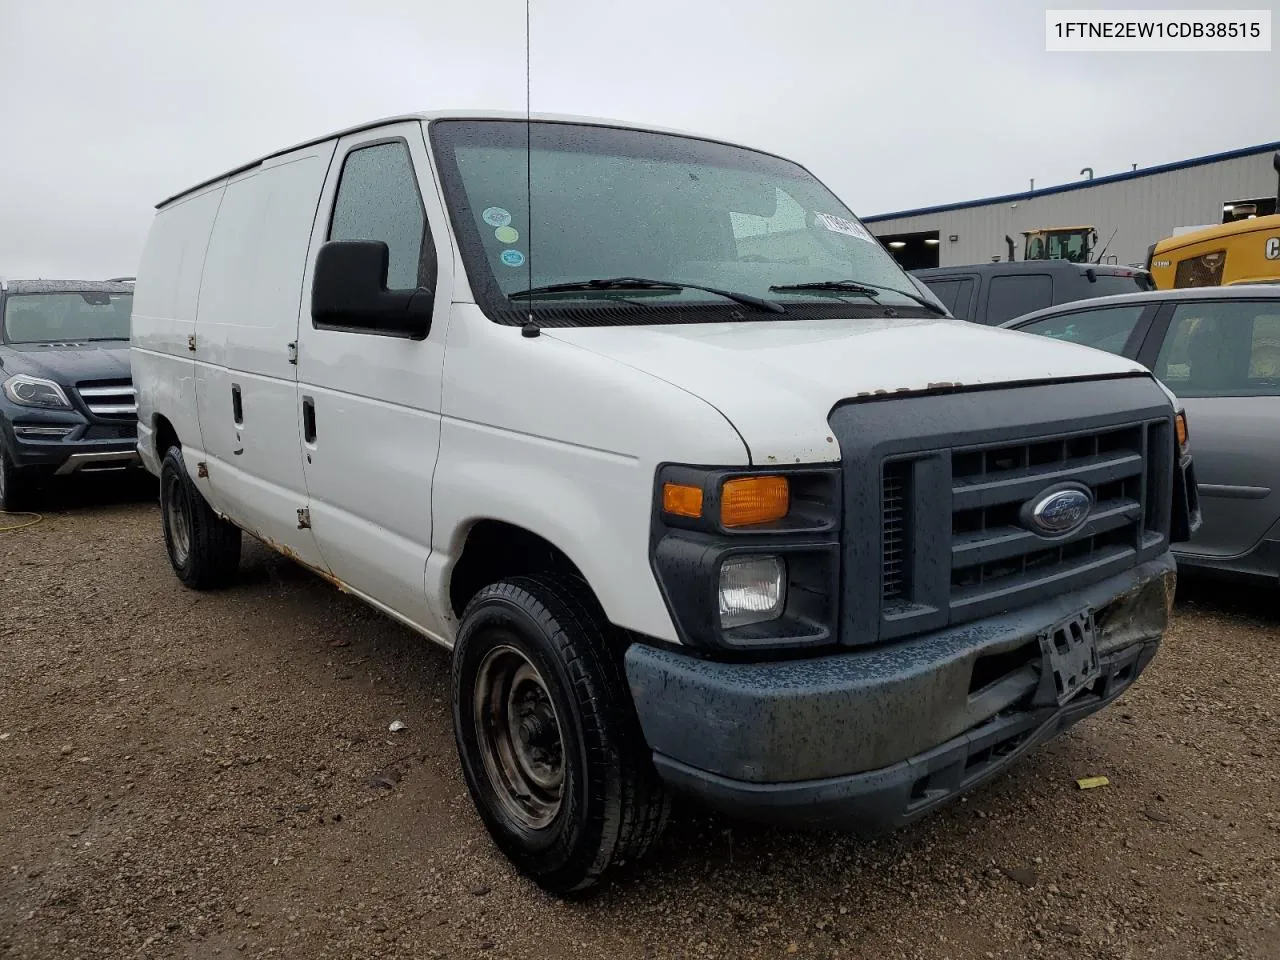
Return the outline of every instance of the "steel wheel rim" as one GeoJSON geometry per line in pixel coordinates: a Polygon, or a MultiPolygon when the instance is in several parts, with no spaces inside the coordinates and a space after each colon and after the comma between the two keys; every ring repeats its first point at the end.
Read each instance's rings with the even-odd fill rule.
{"type": "Polygon", "coordinates": [[[565,775],[565,755],[561,724],[545,681],[527,656],[510,644],[500,644],[488,652],[479,667],[474,687],[473,712],[479,749],[487,773],[499,803],[509,815],[529,830],[543,829],[554,820],[561,807],[565,775]]]}
{"type": "Polygon", "coordinates": [[[168,528],[171,547],[177,564],[181,565],[185,563],[190,551],[190,524],[189,506],[181,488],[179,479],[170,475],[165,484],[164,491],[164,514],[168,528]]]}

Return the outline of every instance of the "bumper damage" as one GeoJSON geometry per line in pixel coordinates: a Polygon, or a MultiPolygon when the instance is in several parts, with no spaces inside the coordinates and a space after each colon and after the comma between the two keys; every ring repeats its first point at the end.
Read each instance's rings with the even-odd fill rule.
{"type": "Polygon", "coordinates": [[[1175,579],[1173,557],[1168,553],[1122,574],[1031,607],[878,648],[844,652],[818,658],[768,663],[716,663],[636,643],[626,652],[626,674],[658,771],[672,787],[741,817],[800,826],[836,826],[870,834],[901,825],[990,778],[1030,750],[1113,700],[1134,681],[1154,656],[1169,616],[1175,579]],[[1100,667],[1097,677],[1064,703],[1044,701],[1039,636],[1060,622],[1084,611],[1092,612],[1100,667]]]}

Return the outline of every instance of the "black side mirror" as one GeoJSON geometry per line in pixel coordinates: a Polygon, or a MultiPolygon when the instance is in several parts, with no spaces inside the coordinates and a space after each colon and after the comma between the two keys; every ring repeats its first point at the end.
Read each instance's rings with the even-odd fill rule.
{"type": "Polygon", "coordinates": [[[391,291],[387,289],[389,251],[386,243],[380,241],[341,240],[326,242],[318,252],[313,279],[311,313],[316,328],[372,332],[418,339],[426,338],[430,328],[434,298],[432,291],[423,288],[391,291]]]}
{"type": "Polygon", "coordinates": [[[1096,271],[1092,267],[1086,268],[1085,275],[1089,283],[1096,283],[1097,279],[1096,271]]]}

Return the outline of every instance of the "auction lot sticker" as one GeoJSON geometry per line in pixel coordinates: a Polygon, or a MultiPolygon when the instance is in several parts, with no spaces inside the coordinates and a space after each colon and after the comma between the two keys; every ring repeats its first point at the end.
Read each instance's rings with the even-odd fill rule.
{"type": "Polygon", "coordinates": [[[819,212],[815,212],[815,216],[822,225],[829,231],[843,234],[874,243],[878,241],[860,224],[856,221],[833,215],[819,212]]]}

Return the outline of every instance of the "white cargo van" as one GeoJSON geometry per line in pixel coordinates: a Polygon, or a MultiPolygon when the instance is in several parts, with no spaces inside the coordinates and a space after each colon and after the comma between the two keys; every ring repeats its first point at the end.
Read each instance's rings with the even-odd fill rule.
{"type": "Polygon", "coordinates": [[[1196,523],[1186,493],[1190,462],[1170,398],[1141,366],[1095,350],[957,321],[910,280],[842,202],[801,166],[776,156],[709,139],[583,119],[462,114],[382,120],[273,154],[160,203],[137,278],[132,329],[140,456],[161,479],[163,532],[177,576],[197,590],[233,582],[243,530],[452,651],[454,725],[465,781],[495,842],[523,870],[553,892],[580,889],[650,848],[665,822],[669,791],[687,792],[740,816],[875,831],[904,823],[991,776],[1032,747],[1117,697],[1149,663],[1165,628],[1175,581],[1169,546],[1196,523]]]}

